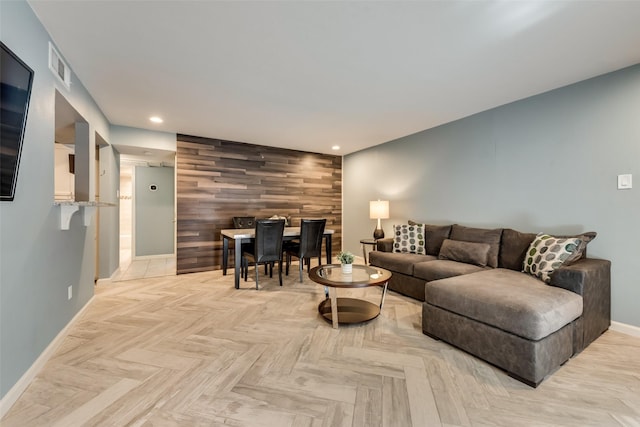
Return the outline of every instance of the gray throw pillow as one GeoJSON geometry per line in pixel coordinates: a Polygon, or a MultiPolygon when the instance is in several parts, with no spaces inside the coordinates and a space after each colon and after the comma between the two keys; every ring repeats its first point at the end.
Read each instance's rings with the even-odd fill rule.
{"type": "Polygon", "coordinates": [[[485,243],[478,243],[446,239],[443,243],[438,256],[439,259],[451,260],[469,264],[477,265],[482,267],[487,266],[488,257],[491,246],[485,243]]]}
{"type": "Polygon", "coordinates": [[[498,256],[500,247],[500,243],[503,230],[502,228],[494,229],[487,229],[461,226],[457,224],[452,225],[452,226],[449,238],[454,240],[478,243],[485,243],[491,245],[487,261],[487,266],[496,268],[498,265],[498,256]]]}

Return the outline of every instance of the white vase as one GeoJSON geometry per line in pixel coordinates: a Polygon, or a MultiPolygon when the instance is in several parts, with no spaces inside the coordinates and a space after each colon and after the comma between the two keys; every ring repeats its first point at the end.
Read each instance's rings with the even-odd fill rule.
{"type": "Polygon", "coordinates": [[[352,274],[352,264],[341,264],[341,269],[343,274],[352,274]]]}

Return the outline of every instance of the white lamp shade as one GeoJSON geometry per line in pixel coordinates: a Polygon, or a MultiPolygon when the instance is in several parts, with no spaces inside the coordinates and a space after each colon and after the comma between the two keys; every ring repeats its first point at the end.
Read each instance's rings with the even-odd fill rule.
{"type": "Polygon", "coordinates": [[[370,219],[389,219],[389,201],[383,201],[377,200],[379,201],[370,201],[370,219]]]}

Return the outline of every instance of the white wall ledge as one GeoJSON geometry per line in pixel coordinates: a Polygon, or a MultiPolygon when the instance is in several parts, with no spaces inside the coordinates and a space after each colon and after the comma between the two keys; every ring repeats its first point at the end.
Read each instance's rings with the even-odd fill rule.
{"type": "Polygon", "coordinates": [[[70,222],[71,218],[75,212],[79,211],[81,207],[84,214],[84,225],[86,226],[90,225],[95,209],[99,207],[117,207],[116,203],[101,202],[93,201],[55,201],[54,205],[60,207],[60,230],[69,230],[70,222]]]}

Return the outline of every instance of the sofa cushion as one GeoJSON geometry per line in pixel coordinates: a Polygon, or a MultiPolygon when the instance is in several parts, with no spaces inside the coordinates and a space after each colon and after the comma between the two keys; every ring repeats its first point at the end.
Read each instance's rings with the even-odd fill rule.
{"type": "Polygon", "coordinates": [[[510,270],[521,271],[527,251],[531,243],[536,237],[536,233],[524,233],[508,228],[503,230],[498,263],[498,267],[512,269],[510,270]]]}
{"type": "Polygon", "coordinates": [[[393,252],[400,253],[425,254],[425,245],[424,228],[422,224],[416,224],[414,225],[394,225],[394,239],[393,252]]]}
{"type": "Polygon", "coordinates": [[[583,302],[580,296],[564,289],[548,286],[532,276],[511,270],[499,268],[428,282],[425,287],[425,301],[430,304],[506,331],[530,340],[539,340],[551,334],[576,319],[582,314],[583,302]]]}
{"type": "Polygon", "coordinates": [[[559,238],[551,236],[547,234],[539,234],[531,244],[529,248],[523,264],[523,272],[528,273],[543,280],[544,282],[549,283],[551,279],[551,275],[554,271],[565,263],[573,253],[577,252],[581,240],[577,238],[559,238]]]}
{"type": "MultiPolygon", "coordinates": [[[[424,227],[426,254],[436,256],[439,254],[443,241],[449,237],[451,230],[451,225],[438,225],[422,224],[424,227]]],[[[420,223],[412,220],[408,220],[409,225],[416,224],[420,224],[420,223]]]]}
{"type": "Polygon", "coordinates": [[[479,243],[486,243],[490,245],[490,248],[487,261],[487,265],[491,267],[498,267],[498,257],[502,232],[502,228],[496,229],[485,229],[461,226],[457,224],[453,224],[451,230],[449,239],[479,243]]]}
{"type": "Polygon", "coordinates": [[[490,249],[490,245],[485,243],[477,243],[445,239],[442,245],[438,258],[482,266],[486,266],[487,264],[488,253],[490,249]]]}
{"type": "Polygon", "coordinates": [[[479,266],[450,260],[436,260],[438,259],[427,262],[422,262],[415,264],[413,274],[414,276],[428,281],[437,280],[450,277],[482,271],[484,268],[479,266]]]}
{"type": "Polygon", "coordinates": [[[369,254],[369,261],[371,265],[380,267],[391,271],[405,274],[410,276],[414,274],[414,264],[423,262],[429,260],[437,260],[437,258],[433,256],[404,253],[393,253],[377,251],[371,251],[369,254]]]}

